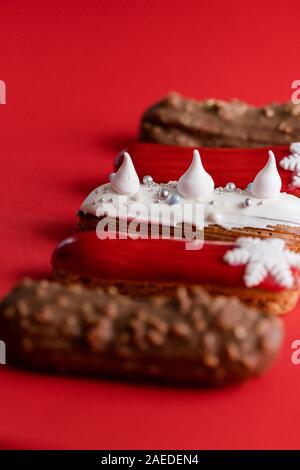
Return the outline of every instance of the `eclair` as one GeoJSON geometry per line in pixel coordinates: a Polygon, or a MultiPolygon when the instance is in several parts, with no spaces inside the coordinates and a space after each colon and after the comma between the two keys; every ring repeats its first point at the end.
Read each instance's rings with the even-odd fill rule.
{"type": "Polygon", "coordinates": [[[117,232],[115,238],[109,237],[100,240],[94,232],[83,232],[75,235],[60,243],[53,253],[52,262],[54,277],[65,284],[79,283],[93,288],[99,286],[105,287],[112,285],[116,286],[122,294],[140,297],[156,294],[166,295],[172,297],[178,286],[184,286],[187,290],[199,285],[212,295],[237,296],[249,305],[256,306],[262,311],[273,314],[285,313],[293,308],[299,296],[300,255],[286,248],[283,239],[272,239],[262,240],[258,238],[246,237],[237,239],[235,243],[196,241],[187,243],[182,240],[144,239],[120,239],[117,232]]]}
{"type": "Polygon", "coordinates": [[[266,239],[275,238],[282,238],[290,249],[300,252],[300,207],[299,188],[284,155],[286,150],[279,152],[276,157],[272,150],[253,150],[251,155],[223,154],[221,150],[210,153],[202,158],[198,150],[172,148],[173,158],[177,164],[171,164],[169,149],[149,144],[149,146],[132,146],[133,160],[127,151],[119,159],[117,171],[110,176],[110,182],[99,186],[91,192],[81,205],[79,212],[79,225],[81,230],[115,231],[137,233],[150,237],[157,236],[173,238],[200,239],[231,242],[240,237],[249,236],[266,239]],[[154,170],[155,177],[145,170],[147,163],[154,170]],[[170,162],[170,170],[171,180],[167,175],[168,162],[170,162]],[[181,175],[178,170],[184,168],[181,175]],[[162,180],[156,180],[160,174],[162,180]],[[187,165],[187,157],[191,161],[187,165]]]}
{"type": "Polygon", "coordinates": [[[299,123],[300,107],[299,103],[295,104],[290,101],[282,104],[272,102],[262,107],[256,107],[244,101],[233,99],[228,101],[212,98],[201,101],[185,97],[176,92],[172,92],[158,102],[148,108],[142,116],[140,127],[140,140],[144,142],[152,142],[171,145],[240,148],[260,147],[268,145],[286,145],[300,139],[300,130],[299,123]]]}
{"type": "Polygon", "coordinates": [[[172,298],[157,295],[143,300],[121,296],[113,287],[107,292],[100,288],[90,289],[74,284],[67,286],[44,280],[35,282],[28,279],[15,287],[0,303],[0,324],[1,336],[7,345],[7,363],[12,363],[32,369],[59,373],[89,375],[100,377],[124,378],[133,380],[196,386],[219,386],[231,384],[253,377],[269,368],[279,350],[282,340],[282,324],[278,318],[266,315],[242,303],[237,299],[218,297],[212,298],[198,287],[189,292],[183,287],[178,287],[172,298]]]}

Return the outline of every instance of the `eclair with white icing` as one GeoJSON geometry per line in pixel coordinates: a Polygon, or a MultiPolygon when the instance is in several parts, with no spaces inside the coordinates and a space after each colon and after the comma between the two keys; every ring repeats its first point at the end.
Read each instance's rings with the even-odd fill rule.
{"type": "MultiPolygon", "coordinates": [[[[161,236],[164,228],[169,228],[170,236],[189,238],[187,234],[194,232],[197,237],[203,236],[207,240],[226,241],[230,242],[241,236],[250,236],[264,238],[283,238],[288,246],[295,251],[300,251],[300,199],[290,188],[283,170],[278,166],[274,153],[270,150],[268,160],[266,150],[257,160],[261,167],[256,173],[250,171],[247,187],[239,184],[239,159],[227,156],[226,171],[222,167],[209,172],[205,169],[206,164],[212,167],[209,156],[202,162],[199,152],[195,149],[190,167],[176,180],[172,180],[166,183],[156,181],[150,175],[139,178],[129,153],[125,153],[122,164],[112,178],[111,182],[100,186],[91,192],[80,207],[79,216],[81,230],[95,230],[99,222],[105,219],[100,228],[105,229],[105,223],[115,219],[115,230],[127,230],[133,220],[140,224],[142,233],[150,235],[153,227],[157,229],[157,233],[161,236]],[[228,183],[223,186],[216,186],[214,181],[224,177],[224,172],[228,172],[228,183]]],[[[137,144],[133,149],[139,163],[139,147],[137,144]]],[[[164,152],[150,145],[147,151],[164,152]]],[[[245,173],[245,159],[241,160],[241,168],[245,173]]],[[[145,153],[145,144],[140,150],[145,153]]]]}

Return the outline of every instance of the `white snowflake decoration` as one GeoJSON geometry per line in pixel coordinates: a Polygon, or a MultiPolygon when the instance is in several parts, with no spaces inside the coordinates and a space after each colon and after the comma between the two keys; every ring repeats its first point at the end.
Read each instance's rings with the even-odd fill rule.
{"type": "Polygon", "coordinates": [[[297,173],[297,174],[293,176],[292,181],[293,186],[297,188],[300,188],[300,172],[297,173]]]}
{"type": "Polygon", "coordinates": [[[280,161],[280,165],[283,169],[291,171],[300,171],[300,155],[292,154],[290,155],[285,157],[280,161]]]}
{"type": "Polygon", "coordinates": [[[227,252],[224,256],[224,260],[231,266],[246,265],[244,277],[244,282],[247,287],[253,287],[259,285],[269,274],[279,286],[287,288],[293,287],[294,283],[294,279],[291,267],[300,269],[300,254],[297,254],[285,248],[285,244],[284,240],[275,238],[264,240],[258,238],[242,237],[236,240],[237,247],[227,252]]]}
{"type": "Polygon", "coordinates": [[[290,151],[292,154],[296,154],[300,155],[300,142],[295,142],[290,144],[290,151]]]}
{"type": "Polygon", "coordinates": [[[284,169],[296,173],[292,178],[292,185],[295,187],[300,187],[300,142],[295,142],[290,145],[290,150],[291,154],[290,155],[283,158],[280,162],[280,166],[284,169]]]}

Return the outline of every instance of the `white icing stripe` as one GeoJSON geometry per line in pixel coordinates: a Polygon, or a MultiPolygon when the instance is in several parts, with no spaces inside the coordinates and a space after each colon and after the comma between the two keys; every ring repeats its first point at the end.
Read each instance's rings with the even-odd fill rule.
{"type": "MultiPolygon", "coordinates": [[[[155,223],[162,223],[172,226],[184,222],[202,229],[203,223],[195,218],[195,213],[204,209],[204,226],[216,224],[228,229],[249,227],[258,228],[271,228],[277,225],[285,225],[293,227],[300,227],[300,199],[293,195],[281,192],[276,199],[270,199],[262,200],[253,196],[248,190],[231,192],[224,190],[214,189],[210,202],[202,203],[195,200],[181,197],[179,203],[170,206],[168,200],[159,200],[158,192],[162,186],[157,184],[140,186],[139,196],[121,196],[111,189],[110,183],[99,187],[86,198],[81,207],[82,212],[99,216],[106,214],[112,217],[116,216],[122,219],[137,217],[136,208],[138,203],[140,207],[139,220],[155,223]],[[245,207],[245,198],[251,198],[252,203],[249,207],[245,207]],[[166,212],[170,207],[172,208],[173,220],[166,212]],[[191,208],[195,211],[184,210],[191,208]]],[[[177,194],[176,181],[166,185],[170,196],[177,194]]]]}

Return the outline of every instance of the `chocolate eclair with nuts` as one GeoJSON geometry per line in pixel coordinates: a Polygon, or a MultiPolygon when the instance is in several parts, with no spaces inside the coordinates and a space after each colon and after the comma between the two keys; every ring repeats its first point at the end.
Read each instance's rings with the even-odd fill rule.
{"type": "Polygon", "coordinates": [[[263,107],[256,107],[237,99],[226,101],[212,98],[201,101],[184,97],[178,93],[173,92],[146,110],[142,118],[140,128],[140,141],[145,142],[154,142],[164,144],[172,144],[196,147],[223,147],[238,148],[261,147],[271,145],[286,145],[300,140],[300,105],[289,102],[284,104],[272,103],[263,107]]]}
{"type": "Polygon", "coordinates": [[[0,325],[1,337],[7,344],[7,363],[16,363],[30,368],[50,371],[101,376],[122,377],[135,380],[150,380],[188,385],[203,385],[218,386],[241,381],[261,373],[268,368],[278,352],[282,338],[282,325],[280,319],[263,314],[257,309],[250,308],[235,298],[211,297],[199,287],[189,291],[182,287],[178,287],[174,299],[157,295],[145,300],[134,299],[120,295],[115,288],[91,290],[76,284],[67,287],[55,282],[25,280],[14,288],[0,304],[0,325]]]}

